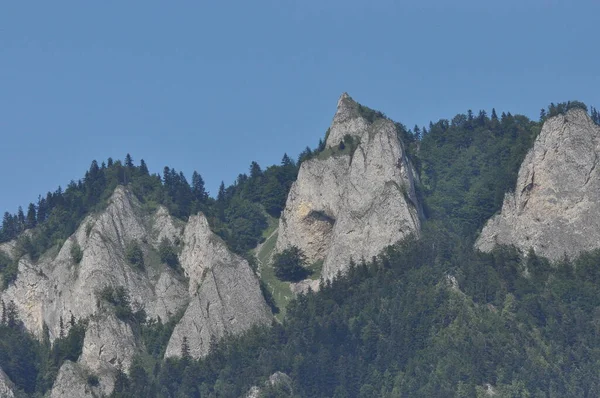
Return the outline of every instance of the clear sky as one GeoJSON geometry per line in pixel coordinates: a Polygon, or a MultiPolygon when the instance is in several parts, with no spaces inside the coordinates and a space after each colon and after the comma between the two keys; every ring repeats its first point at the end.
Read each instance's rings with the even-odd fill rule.
{"type": "Polygon", "coordinates": [[[410,127],[472,109],[509,111],[537,118],[540,109],[549,103],[577,99],[600,108],[600,1],[596,0],[468,0],[356,1],[352,0],[194,1],[78,1],[4,2],[0,8],[0,211],[15,211],[50,190],[82,177],[92,160],[122,159],[129,151],[137,164],[144,157],[152,172],[161,172],[165,164],[185,173],[189,180],[193,170],[200,171],[213,195],[222,179],[228,185],[255,160],[263,166],[279,162],[284,152],[295,157],[306,145],[315,146],[330,124],[339,95],[345,91],[365,105],[379,110],[410,127]]]}

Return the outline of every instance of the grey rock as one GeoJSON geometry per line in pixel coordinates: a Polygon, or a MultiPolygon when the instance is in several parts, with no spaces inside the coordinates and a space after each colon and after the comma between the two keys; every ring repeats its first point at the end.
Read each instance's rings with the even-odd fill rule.
{"type": "Polygon", "coordinates": [[[14,249],[16,245],[16,240],[11,240],[11,241],[0,243],[0,252],[2,252],[12,258],[12,254],[14,249]]]}
{"type": "MultiPolygon", "coordinates": [[[[1,295],[4,302],[14,301],[25,327],[41,338],[44,323],[48,326],[52,342],[59,334],[61,317],[65,325],[72,315],[77,319],[84,319],[97,312],[97,293],[107,286],[122,286],[127,289],[136,310],[143,305],[149,317],[166,319],[188,303],[188,297],[185,284],[170,275],[171,271],[163,265],[156,270],[149,266],[146,271],[136,270],[125,260],[125,248],[132,240],[153,242],[152,235],[163,229],[159,223],[164,217],[153,220],[145,220],[138,200],[125,187],[119,186],[115,191],[106,210],[99,214],[88,216],[74,234],[64,244],[55,258],[43,258],[35,264],[24,258],[20,259],[18,279],[1,295]],[[83,251],[83,257],[79,264],[75,264],[70,253],[72,246],[77,243],[83,251]]],[[[169,223],[164,222],[166,229],[170,229],[169,223]]]]}
{"type": "Polygon", "coordinates": [[[286,374],[282,372],[279,371],[274,373],[269,377],[268,383],[272,386],[281,385],[285,385],[289,388],[291,389],[292,383],[292,381],[290,377],[286,374]]]}
{"type": "Polygon", "coordinates": [[[306,279],[296,283],[290,283],[290,288],[293,294],[295,295],[308,293],[310,291],[317,292],[320,288],[320,281],[318,280],[306,279]]]}
{"type": "Polygon", "coordinates": [[[546,121],[532,148],[521,165],[515,190],[506,194],[504,200],[501,212],[490,219],[483,229],[476,243],[476,247],[483,251],[491,251],[496,244],[514,245],[525,253],[532,247],[537,254],[556,260],[565,256],[572,257],[584,251],[600,247],[600,171],[597,166],[600,152],[600,129],[582,109],[570,110],[567,114],[553,117],[546,121]]]}
{"type": "MultiPolygon", "coordinates": [[[[229,333],[238,333],[257,323],[267,324],[271,319],[271,314],[264,300],[256,277],[246,261],[230,252],[222,241],[210,231],[206,218],[202,215],[192,216],[187,224],[171,217],[163,206],[150,214],[126,187],[118,186],[111,197],[105,211],[87,216],[73,235],[66,240],[57,253],[47,252],[36,263],[25,257],[19,259],[19,272],[16,281],[0,294],[0,298],[6,303],[13,302],[20,318],[27,329],[41,339],[46,324],[51,342],[59,337],[63,320],[63,334],[68,333],[69,319],[88,320],[82,354],[77,363],[65,367],[55,394],[76,383],[84,373],[91,372],[100,378],[99,393],[107,395],[112,391],[117,369],[127,372],[133,357],[141,348],[128,324],[116,318],[111,307],[99,299],[99,293],[106,287],[124,287],[130,297],[133,311],[144,308],[148,317],[165,321],[185,310],[185,315],[169,343],[171,355],[179,355],[182,336],[188,336],[193,354],[199,356],[206,353],[211,340],[215,341],[229,333]],[[180,262],[185,275],[160,262],[157,249],[164,238],[181,248],[180,262]],[[127,262],[126,247],[136,240],[145,254],[145,269],[138,269],[127,262]],[[84,254],[77,265],[70,254],[74,244],[79,245],[84,254]],[[203,318],[197,315],[204,310],[203,318]]],[[[13,247],[5,244],[1,250],[10,251],[13,247]]]]}
{"type": "Polygon", "coordinates": [[[261,389],[257,386],[252,386],[249,390],[245,396],[245,398],[259,398],[261,393],[261,389]]]}
{"type": "Polygon", "coordinates": [[[14,398],[15,394],[14,393],[14,386],[12,382],[0,367],[0,398],[14,398]]]}
{"type": "Polygon", "coordinates": [[[190,218],[184,234],[185,249],[181,256],[182,265],[190,279],[190,290],[194,295],[181,320],[176,326],[167,347],[165,357],[180,357],[184,337],[188,341],[191,357],[198,358],[205,356],[209,351],[211,343],[228,334],[238,334],[257,324],[268,324],[273,317],[262,295],[257,277],[252,271],[247,261],[227,250],[224,242],[211,232],[204,216],[200,214],[190,218]]]}
{"type": "Polygon", "coordinates": [[[50,394],[50,398],[73,398],[96,397],[101,397],[101,390],[97,387],[90,386],[87,382],[87,377],[89,373],[82,368],[79,364],[69,361],[65,361],[61,367],[58,374],[50,394]]]}
{"type": "Polygon", "coordinates": [[[343,93],[338,100],[337,110],[329,130],[326,143],[326,147],[336,147],[343,141],[345,136],[348,135],[361,139],[369,133],[370,123],[360,115],[359,108],[359,104],[354,101],[347,93],[343,93]]]}
{"type": "Polygon", "coordinates": [[[291,394],[293,390],[292,387],[292,381],[290,377],[286,374],[280,371],[273,373],[265,383],[263,388],[257,386],[252,386],[249,390],[244,396],[246,398],[258,398],[261,396],[264,387],[284,386],[288,391],[291,394]]]}
{"type": "Polygon", "coordinates": [[[416,174],[399,139],[396,127],[392,121],[385,119],[375,120],[372,124],[359,114],[357,105],[347,94],[343,94],[338,103],[338,108],[332,123],[326,144],[328,148],[335,148],[347,133],[360,141],[353,155],[334,154],[328,157],[321,156],[302,163],[297,180],[293,185],[288,196],[286,206],[279,223],[279,233],[276,248],[278,252],[294,245],[303,250],[309,262],[324,261],[322,277],[331,279],[339,272],[345,271],[351,259],[359,261],[363,258],[369,260],[384,248],[397,242],[410,234],[419,233],[422,214],[415,192],[416,174]]]}
{"type": "Polygon", "coordinates": [[[101,389],[105,394],[110,394],[113,388],[116,374],[119,369],[128,372],[134,356],[138,350],[134,336],[131,327],[117,318],[114,314],[104,312],[100,314],[92,316],[87,327],[81,356],[77,362],[99,377],[101,389]]]}

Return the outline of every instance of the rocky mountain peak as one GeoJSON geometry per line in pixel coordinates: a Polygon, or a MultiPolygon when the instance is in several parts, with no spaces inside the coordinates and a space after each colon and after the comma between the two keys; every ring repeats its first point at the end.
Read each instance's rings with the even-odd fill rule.
{"type": "Polygon", "coordinates": [[[415,191],[416,175],[399,139],[396,126],[377,112],[364,107],[363,111],[373,116],[370,121],[360,113],[360,105],[352,100],[347,94],[343,94],[338,103],[338,108],[330,129],[325,151],[315,158],[302,163],[297,180],[291,188],[284,211],[280,220],[277,247],[278,252],[290,246],[297,246],[303,251],[311,263],[323,262],[323,273],[325,278],[331,278],[348,266],[350,259],[358,261],[362,258],[369,259],[387,246],[395,243],[409,234],[419,232],[421,212],[415,191]],[[353,144],[341,150],[339,144],[347,134],[354,138],[353,144]]]}
{"type": "Polygon", "coordinates": [[[525,252],[532,248],[539,254],[555,260],[566,256],[573,257],[582,251],[600,248],[600,171],[597,166],[600,155],[600,129],[583,109],[571,109],[566,113],[549,118],[544,124],[533,146],[526,156],[520,168],[514,192],[509,192],[505,196],[501,213],[489,219],[475,245],[481,250],[488,251],[498,244],[513,244],[525,252]]]}
{"type": "MultiPolygon", "coordinates": [[[[20,261],[18,277],[8,288],[0,292],[0,299],[6,303],[13,303],[18,314],[27,329],[41,339],[46,326],[51,341],[67,334],[70,320],[87,320],[82,354],[76,363],[65,363],[55,386],[57,393],[71,389],[89,392],[80,375],[91,372],[99,377],[101,391],[106,395],[112,391],[116,370],[120,367],[127,372],[135,354],[141,350],[139,338],[127,321],[116,317],[112,306],[105,301],[103,293],[107,289],[122,288],[129,297],[131,312],[144,308],[148,318],[167,320],[184,310],[185,314],[170,339],[168,356],[178,356],[183,336],[188,337],[191,355],[198,357],[207,354],[210,342],[229,334],[240,333],[257,323],[271,322],[271,313],[262,295],[257,278],[247,261],[229,251],[225,243],[211,231],[205,216],[201,214],[191,216],[188,222],[176,219],[162,206],[151,212],[143,206],[128,187],[117,186],[104,210],[87,216],[56,253],[51,251],[34,262],[24,256],[20,261]],[[166,264],[161,258],[160,251],[165,239],[177,257],[176,264],[166,264]],[[137,245],[143,254],[143,265],[131,264],[127,252],[132,245],[137,245]]],[[[7,251],[11,246],[5,245],[2,250],[7,251]]]]}
{"type": "Polygon", "coordinates": [[[365,134],[370,124],[360,113],[361,106],[350,97],[347,93],[343,93],[340,97],[337,104],[337,109],[330,127],[326,142],[327,147],[337,147],[341,141],[343,141],[345,136],[349,135],[353,137],[362,138],[365,134]]]}

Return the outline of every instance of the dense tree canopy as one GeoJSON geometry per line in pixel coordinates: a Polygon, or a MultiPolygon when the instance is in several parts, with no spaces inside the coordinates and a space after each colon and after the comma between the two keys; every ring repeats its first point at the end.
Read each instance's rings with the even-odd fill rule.
{"type": "Polygon", "coordinates": [[[307,264],[305,255],[297,246],[293,246],[287,249],[286,249],[279,253],[276,253],[273,260],[273,268],[274,266],[276,276],[281,280],[296,282],[306,278],[310,272],[305,268],[307,264]]]}

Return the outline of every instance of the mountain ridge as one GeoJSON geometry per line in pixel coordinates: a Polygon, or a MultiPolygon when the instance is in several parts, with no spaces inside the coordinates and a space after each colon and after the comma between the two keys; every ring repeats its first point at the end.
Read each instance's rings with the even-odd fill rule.
{"type": "MultiPolygon", "coordinates": [[[[281,371],[289,375],[289,387],[303,396],[369,396],[426,395],[438,390],[447,396],[460,390],[468,396],[481,392],[548,391],[525,376],[510,376],[510,361],[517,361],[532,374],[541,374],[537,364],[557,359],[542,348],[550,342],[571,357],[570,344],[545,339],[551,333],[566,333],[554,319],[557,304],[567,317],[581,310],[552,296],[563,289],[559,283],[585,284],[581,299],[593,302],[593,253],[572,261],[574,272],[536,256],[523,257],[510,247],[498,246],[490,254],[473,252],[469,236],[495,212],[496,194],[510,184],[536,135],[538,124],[523,117],[501,114],[462,115],[430,125],[429,131],[415,131],[416,141],[402,142],[408,132],[379,112],[364,107],[343,94],[326,141],[315,150],[306,149],[298,164],[285,155],[281,165],[263,169],[253,162],[249,175],[240,175],[235,185],[220,189],[216,199],[207,197],[198,174],[189,185],[182,174],[167,168],[162,178],[128,162],[91,167],[84,181],[72,184],[64,193],[50,195],[53,210],[16,239],[0,244],[0,251],[11,253],[10,265],[0,257],[0,274],[16,264],[19,272],[0,291],[3,301],[0,334],[6,342],[29,338],[29,329],[39,339],[30,346],[42,358],[49,354],[55,370],[40,367],[31,383],[15,376],[15,358],[29,358],[12,354],[26,347],[1,345],[0,365],[20,388],[61,397],[73,390],[82,396],[111,395],[157,396],[160,385],[186,395],[238,396],[281,371]],[[301,220],[310,215],[319,225],[332,224],[328,231],[307,231],[320,246],[311,259],[331,254],[335,261],[325,265],[321,293],[308,292],[300,285],[282,323],[273,322],[267,306],[269,289],[261,280],[264,262],[257,268],[249,251],[261,241],[261,235],[282,211],[279,233],[285,235],[286,215],[296,208],[301,220]],[[526,353],[498,351],[500,340],[513,350],[513,339],[534,342],[526,353]],[[404,236],[395,231],[398,213],[414,224],[404,236]],[[444,378],[414,378],[414,374],[429,374],[435,360],[449,361],[434,366],[444,378]],[[445,351],[474,362],[481,373],[445,355],[445,351]],[[464,386],[443,369],[459,369],[464,386]],[[52,243],[38,243],[46,231],[53,231],[52,243]],[[72,208],[76,210],[72,218],[56,215],[72,208]],[[387,198],[402,208],[382,206],[387,198]],[[196,383],[190,374],[202,375],[202,384],[196,383]],[[56,230],[57,220],[64,220],[66,228],[56,230]],[[64,238],[70,222],[78,226],[64,238]],[[81,344],[72,334],[82,329],[81,344]],[[414,168],[407,154],[409,147],[416,163],[414,168]],[[492,365],[480,358],[494,356],[492,365]],[[363,232],[372,227],[380,236],[363,232]],[[544,317],[553,321],[541,329],[544,317]],[[357,242],[346,237],[356,232],[357,242]],[[460,347],[448,345],[445,337],[460,347]]],[[[551,113],[543,119],[550,126],[558,115],[551,113]]],[[[31,219],[17,216],[17,222],[29,227],[31,219]]],[[[583,334],[593,341],[591,330],[581,326],[583,334]]],[[[592,325],[592,319],[577,320],[577,324],[592,325]]],[[[288,233],[290,245],[299,241],[288,233]]],[[[313,289],[318,281],[304,281],[313,289]]]]}

